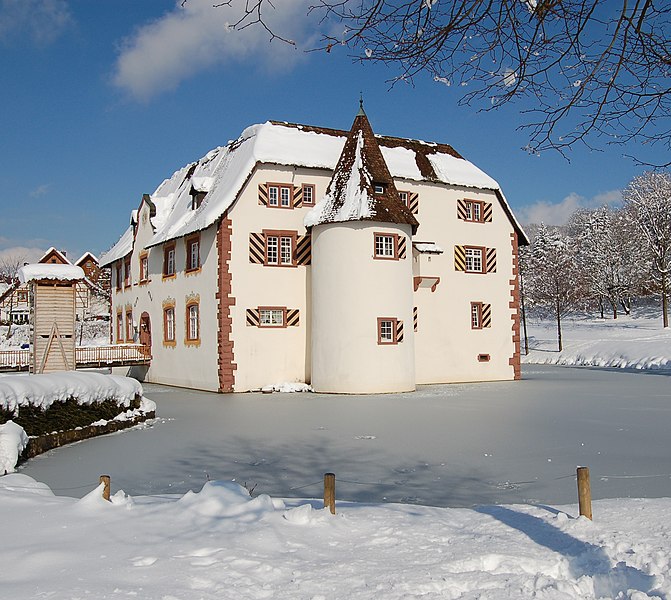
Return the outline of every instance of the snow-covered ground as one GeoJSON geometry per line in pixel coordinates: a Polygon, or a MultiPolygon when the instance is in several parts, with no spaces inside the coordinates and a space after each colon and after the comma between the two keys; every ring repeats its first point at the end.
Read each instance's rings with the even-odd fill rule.
{"type": "MultiPolygon", "coordinates": [[[[76,341],[77,345],[88,346],[98,346],[110,344],[110,322],[105,320],[90,320],[88,321],[78,321],[75,325],[76,341]]],[[[30,343],[30,325],[26,324],[20,325],[12,325],[10,339],[6,338],[8,326],[4,325],[0,326],[0,350],[14,349],[30,343]]]]}
{"type": "Polygon", "coordinates": [[[566,318],[562,321],[563,341],[563,352],[558,352],[556,323],[548,320],[529,319],[528,324],[529,345],[530,355],[523,357],[523,362],[537,364],[573,365],[624,368],[643,370],[671,369],[671,328],[664,329],[659,307],[645,307],[636,311],[632,316],[620,315],[617,320],[609,319],[598,319],[588,315],[583,315],[566,318]]]}
{"type": "MultiPolygon", "coordinates": [[[[671,461],[668,451],[671,405],[668,370],[637,371],[637,366],[665,366],[671,354],[668,332],[646,319],[623,318],[616,323],[567,322],[564,361],[616,364],[610,358],[620,356],[632,370],[578,369],[525,364],[521,382],[424,387],[414,394],[356,397],[302,393],[218,395],[145,384],[145,395],[157,401],[159,419],[129,431],[73,445],[31,460],[19,473],[0,478],[0,588],[10,598],[191,600],[284,598],[295,600],[368,599],[522,599],[560,600],[602,598],[671,599],[671,461]],[[577,464],[591,466],[593,492],[596,500],[593,523],[577,515],[574,473],[577,464]],[[337,516],[320,509],[319,494],[323,472],[337,473],[337,516]],[[103,502],[96,475],[108,472],[112,475],[114,502],[103,502]],[[232,478],[255,488],[253,499],[232,478]],[[49,482],[59,497],[35,479],[49,482]],[[469,508],[439,508],[423,505],[464,506],[469,508]]],[[[553,341],[552,327],[532,326],[535,348],[526,362],[542,362],[553,341]]]]}
{"type": "Polygon", "coordinates": [[[251,499],[244,488],[231,483],[210,482],[197,492],[178,497],[128,497],[119,492],[110,504],[102,499],[100,488],[80,500],[53,496],[46,487],[16,473],[0,479],[0,557],[3,597],[19,600],[41,598],[115,600],[126,597],[147,600],[253,600],[262,599],[313,600],[510,599],[671,598],[670,556],[671,504],[668,500],[599,501],[595,506],[595,522],[576,517],[575,507],[519,506],[486,506],[470,510],[399,505],[339,504],[334,517],[310,501],[287,501],[263,495],[251,499]]]}

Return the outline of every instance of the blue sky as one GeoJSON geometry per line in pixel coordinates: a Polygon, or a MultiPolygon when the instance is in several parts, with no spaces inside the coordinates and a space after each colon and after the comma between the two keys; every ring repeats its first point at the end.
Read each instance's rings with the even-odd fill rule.
{"type": "Polygon", "coordinates": [[[177,169],[236,137],[247,125],[272,119],[349,129],[358,108],[359,92],[363,93],[367,114],[376,133],[447,142],[498,181],[521,221],[561,222],[573,208],[617,200],[619,190],[643,170],[622,154],[640,153],[640,148],[613,147],[599,153],[576,147],[569,161],[553,152],[531,157],[522,150],[528,140],[519,130],[521,104],[486,113],[457,105],[459,90],[425,78],[390,88],[389,80],[398,73],[382,66],[354,63],[348,50],[336,47],[331,53],[302,51],[317,42],[317,22],[305,16],[307,0],[281,0],[277,14],[268,15],[275,27],[300,42],[298,49],[273,40],[257,27],[238,32],[225,31],[225,22],[235,20],[226,8],[213,9],[211,0],[189,0],[186,12],[176,0],[0,0],[0,81],[2,90],[0,118],[0,186],[3,195],[0,222],[0,257],[12,252],[33,259],[52,244],[76,258],[87,249],[100,255],[119,238],[143,193],[150,193],[177,169]]]}

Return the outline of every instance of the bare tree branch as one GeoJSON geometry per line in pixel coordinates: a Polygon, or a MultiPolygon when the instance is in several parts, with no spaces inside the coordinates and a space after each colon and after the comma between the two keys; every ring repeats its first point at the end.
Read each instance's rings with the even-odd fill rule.
{"type": "MultiPolygon", "coordinates": [[[[420,75],[430,75],[435,81],[460,89],[460,103],[488,111],[522,98],[533,106],[520,111],[526,121],[519,127],[530,137],[526,150],[535,154],[552,148],[563,153],[578,143],[594,149],[604,143],[624,144],[630,142],[654,145],[662,150],[657,166],[669,166],[671,146],[671,0],[622,0],[618,3],[589,0],[313,0],[307,11],[321,15],[322,43],[312,50],[330,51],[341,46],[354,52],[356,61],[388,64],[398,71],[390,83],[411,82],[420,75]]],[[[269,0],[226,0],[213,5],[218,8],[243,8],[243,15],[230,27],[240,30],[254,26],[264,27],[270,38],[294,44],[268,25],[267,14],[282,7],[269,0]]]]}

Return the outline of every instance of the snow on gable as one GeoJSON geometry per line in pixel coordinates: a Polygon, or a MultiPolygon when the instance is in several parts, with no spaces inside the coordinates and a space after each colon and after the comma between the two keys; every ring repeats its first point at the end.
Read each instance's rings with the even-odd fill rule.
{"type": "Polygon", "coordinates": [[[110,265],[114,262],[123,258],[132,251],[134,238],[133,232],[133,228],[129,226],[119,239],[109,251],[103,254],[100,258],[100,267],[105,267],[110,265]]]}
{"type": "Polygon", "coordinates": [[[18,270],[18,277],[21,283],[26,283],[31,281],[40,280],[74,281],[84,279],[84,272],[81,267],[69,264],[38,263],[34,264],[25,265],[18,270]]]}
{"type": "Polygon", "coordinates": [[[363,162],[362,152],[364,144],[363,133],[359,130],[355,148],[355,153],[352,165],[349,171],[340,171],[335,175],[328,194],[312,209],[307,214],[304,221],[306,227],[311,227],[319,224],[361,220],[373,217],[372,200],[367,191],[372,185],[372,179],[363,162]]]}
{"type": "Polygon", "coordinates": [[[154,246],[169,240],[209,227],[232,205],[257,163],[263,163],[331,169],[335,167],[345,138],[301,130],[297,128],[267,122],[246,128],[238,139],[225,147],[214,150],[198,163],[190,178],[191,185],[183,185],[176,189],[165,182],[152,196],[153,200],[170,188],[177,196],[172,203],[172,208],[164,221],[154,220],[158,231],[147,246],[154,246]],[[198,191],[208,191],[199,209],[191,209],[191,186],[198,191]]]}
{"type": "Polygon", "coordinates": [[[439,180],[448,184],[459,186],[496,190],[500,189],[498,183],[472,163],[462,158],[457,158],[451,155],[442,153],[437,153],[433,154],[429,154],[428,158],[439,180]]]}
{"type": "MultiPolygon", "coordinates": [[[[151,196],[157,210],[152,222],[155,232],[147,247],[155,246],[206,228],[214,224],[235,201],[257,164],[271,164],[335,170],[348,133],[338,130],[269,121],[246,128],[238,139],[223,147],[215,148],[197,162],[187,165],[162,182],[151,196]],[[192,190],[206,193],[199,207],[194,210],[192,206],[192,190]]],[[[445,153],[449,147],[403,139],[377,136],[381,150],[392,176],[416,181],[437,180],[450,184],[498,190],[498,184],[468,161],[445,153]]],[[[113,248],[100,259],[102,267],[124,256],[132,250],[132,232],[126,232],[113,248]]]]}
{"type": "Polygon", "coordinates": [[[380,147],[382,154],[391,174],[395,177],[419,181],[423,179],[422,175],[416,163],[416,155],[414,151],[410,149],[401,147],[386,147],[381,145],[380,147]]]}
{"type": "Polygon", "coordinates": [[[257,142],[255,150],[255,156],[259,162],[300,166],[333,170],[338,162],[346,137],[345,131],[340,135],[332,135],[305,130],[299,127],[269,123],[257,127],[257,142]]]}

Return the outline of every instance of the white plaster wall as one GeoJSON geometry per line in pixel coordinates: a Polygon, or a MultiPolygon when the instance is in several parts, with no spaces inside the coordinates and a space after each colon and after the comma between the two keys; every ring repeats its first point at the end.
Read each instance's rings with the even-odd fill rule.
{"type": "Polygon", "coordinates": [[[370,222],[353,222],[339,224],[319,225],[312,230],[313,263],[312,274],[312,365],[313,371],[312,384],[316,391],[340,393],[377,393],[410,391],[415,389],[414,342],[412,323],[412,256],[410,240],[410,226],[399,226],[370,222]],[[403,260],[375,260],[374,258],[374,232],[401,234],[407,237],[407,257],[403,260]],[[378,345],[377,317],[394,317],[404,322],[404,341],[395,345],[378,345]]]}
{"type": "Polygon", "coordinates": [[[113,319],[116,319],[116,307],[132,304],[134,321],[139,325],[141,314],[146,311],[150,315],[152,334],[152,362],[144,377],[145,381],[212,391],[218,391],[217,352],[217,310],[215,297],[217,284],[217,271],[216,230],[215,225],[201,232],[200,243],[201,270],[197,272],[185,274],[186,250],[184,238],[175,240],[176,258],[176,274],[174,278],[163,279],[163,245],[148,249],[148,283],[140,283],[140,254],[151,238],[152,232],[148,217],[149,208],[144,204],[138,216],[138,229],[131,261],[132,287],[119,293],[113,289],[113,319]],[[186,331],[186,299],[192,295],[200,295],[200,345],[185,345],[186,331]],[[176,345],[171,346],[164,343],[163,322],[163,300],[174,299],[176,345]]]}
{"type": "Polygon", "coordinates": [[[258,204],[258,186],[263,183],[314,184],[316,201],[324,195],[330,179],[330,172],[278,166],[260,165],[245,186],[239,198],[230,211],[232,222],[232,248],[231,252],[232,294],[235,298],[235,304],[232,308],[235,370],[235,391],[245,391],[283,382],[309,382],[311,378],[310,343],[310,292],[311,266],[275,267],[249,263],[249,236],[251,232],[260,233],[265,229],[295,231],[300,236],[307,234],[302,221],[310,207],[300,207],[292,209],[271,208],[258,204]],[[282,328],[263,328],[246,326],[246,309],[255,309],[260,306],[276,306],[300,310],[300,321],[298,326],[282,328]]]}
{"type": "Polygon", "coordinates": [[[413,257],[414,274],[441,277],[436,291],[421,287],[414,293],[414,304],[418,309],[418,330],[415,335],[417,384],[514,379],[514,372],[508,361],[514,354],[512,323],[512,309],[508,306],[511,300],[512,256],[511,234],[514,230],[494,193],[463,188],[447,189],[439,185],[397,181],[397,187],[419,193],[419,212],[417,216],[420,224],[414,240],[436,242],[445,251],[441,255],[413,257]],[[497,248],[497,273],[477,274],[459,272],[454,269],[454,245],[472,245],[497,248]],[[457,219],[457,200],[462,198],[482,200],[493,204],[492,223],[470,223],[457,219]],[[492,305],[492,328],[472,330],[470,322],[470,302],[484,302],[492,305]],[[478,354],[490,354],[491,362],[478,362],[478,354]]]}

